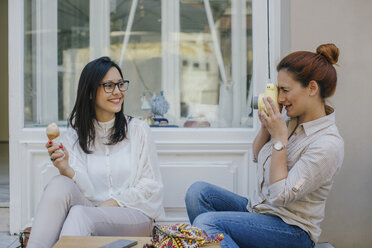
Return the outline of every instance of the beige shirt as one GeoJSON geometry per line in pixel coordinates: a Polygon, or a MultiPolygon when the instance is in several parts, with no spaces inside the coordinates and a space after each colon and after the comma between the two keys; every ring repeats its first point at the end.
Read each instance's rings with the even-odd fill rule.
{"type": "Polygon", "coordinates": [[[328,195],[333,183],[335,175],[339,172],[344,158],[344,143],[335,124],[335,114],[332,108],[326,106],[327,116],[312,121],[297,125],[297,118],[289,120],[288,124],[288,128],[290,136],[288,142],[287,151],[287,160],[288,174],[287,178],[270,185],[269,178],[273,141],[271,140],[264,145],[258,154],[257,183],[257,189],[254,194],[247,207],[248,210],[259,213],[274,215],[279,217],[288,224],[298,226],[309,234],[313,242],[317,242],[321,233],[320,223],[324,219],[325,205],[328,195]]]}

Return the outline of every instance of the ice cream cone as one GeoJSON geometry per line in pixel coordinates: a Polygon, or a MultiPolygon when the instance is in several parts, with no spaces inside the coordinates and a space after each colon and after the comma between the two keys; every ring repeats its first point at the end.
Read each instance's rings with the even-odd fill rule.
{"type": "Polygon", "coordinates": [[[52,123],[50,124],[49,124],[46,130],[46,134],[47,134],[49,140],[53,140],[57,138],[60,134],[59,129],[56,123],[52,123]]]}

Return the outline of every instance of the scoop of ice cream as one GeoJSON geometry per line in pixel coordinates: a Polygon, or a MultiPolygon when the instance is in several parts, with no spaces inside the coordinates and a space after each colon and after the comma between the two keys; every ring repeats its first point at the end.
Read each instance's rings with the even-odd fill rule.
{"type": "Polygon", "coordinates": [[[53,123],[49,124],[46,130],[46,133],[50,141],[51,140],[52,140],[56,138],[60,135],[60,132],[58,127],[56,123],[53,123]]]}

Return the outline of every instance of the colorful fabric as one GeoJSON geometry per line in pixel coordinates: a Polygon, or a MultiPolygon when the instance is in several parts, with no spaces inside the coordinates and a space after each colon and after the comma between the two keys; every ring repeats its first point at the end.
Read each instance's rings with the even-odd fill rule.
{"type": "Polygon", "coordinates": [[[155,225],[152,232],[153,244],[156,248],[193,248],[200,247],[208,243],[216,243],[221,241],[224,239],[223,234],[219,234],[208,236],[206,232],[196,227],[189,224],[176,224],[174,225],[155,225]]]}

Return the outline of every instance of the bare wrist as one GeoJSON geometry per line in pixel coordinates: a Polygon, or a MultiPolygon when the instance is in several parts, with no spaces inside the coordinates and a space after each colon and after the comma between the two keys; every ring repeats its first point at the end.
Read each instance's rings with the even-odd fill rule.
{"type": "Polygon", "coordinates": [[[288,139],[285,137],[272,137],[272,139],[274,142],[279,141],[284,145],[287,146],[288,144],[288,139]]]}
{"type": "Polygon", "coordinates": [[[262,127],[261,126],[260,132],[263,137],[268,137],[266,138],[270,137],[270,134],[268,130],[266,129],[268,128],[262,127]]]}
{"type": "Polygon", "coordinates": [[[60,174],[68,177],[73,178],[75,174],[74,170],[70,167],[68,167],[64,169],[59,169],[60,174]]]}

